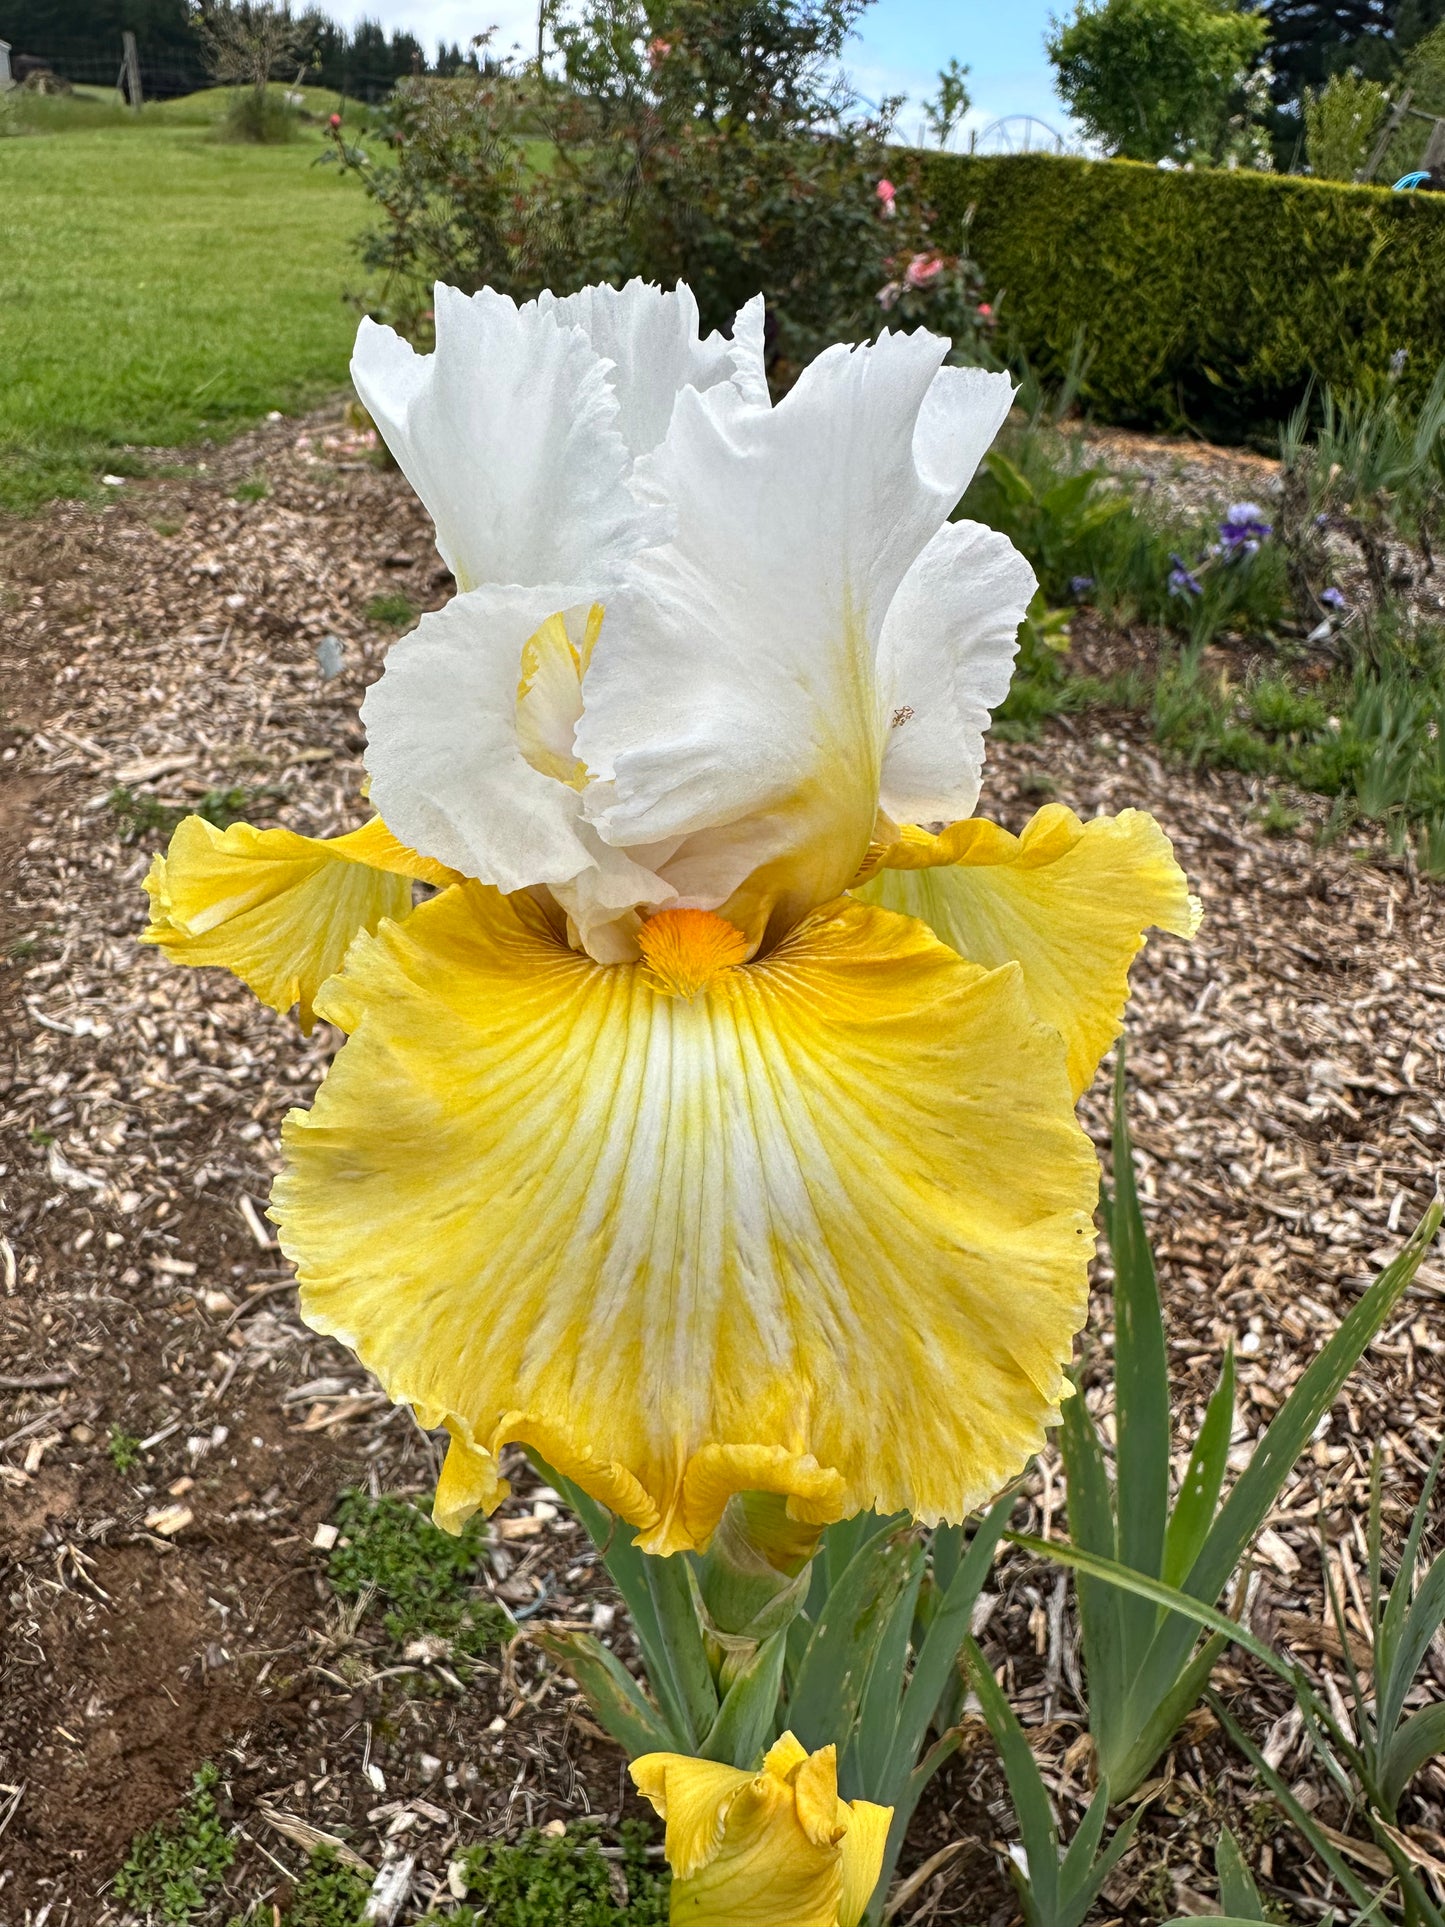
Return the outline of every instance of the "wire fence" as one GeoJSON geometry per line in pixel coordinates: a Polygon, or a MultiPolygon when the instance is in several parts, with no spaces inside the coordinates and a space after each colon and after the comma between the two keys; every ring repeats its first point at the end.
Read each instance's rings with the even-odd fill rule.
{"type": "MultiPolygon", "coordinates": [[[[90,39],[48,39],[41,44],[17,43],[9,55],[14,79],[23,84],[28,73],[42,67],[73,85],[122,89],[123,46],[118,36],[115,41],[90,39]]],[[[172,99],[209,87],[213,83],[199,57],[189,56],[184,48],[138,45],[138,59],[142,94],[145,99],[172,99]]],[[[323,86],[349,98],[376,103],[390,94],[397,77],[393,72],[359,68],[354,71],[344,59],[321,69],[309,67],[302,76],[303,84],[323,86]]]]}

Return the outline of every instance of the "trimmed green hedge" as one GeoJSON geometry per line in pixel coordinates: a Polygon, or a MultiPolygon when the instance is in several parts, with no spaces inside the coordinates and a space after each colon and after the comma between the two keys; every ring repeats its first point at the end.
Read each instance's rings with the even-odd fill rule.
{"type": "Polygon", "coordinates": [[[1093,414],[1122,423],[1193,427],[1223,438],[1269,437],[1314,380],[1342,387],[1369,385],[1384,376],[1394,350],[1408,348],[1405,385],[1420,393],[1445,355],[1445,197],[1234,171],[1173,172],[1135,163],[1036,155],[986,156],[920,155],[924,188],[939,215],[944,241],[956,241],[970,205],[975,209],[969,243],[989,287],[1003,297],[1001,318],[1042,376],[1058,378],[1081,327],[1093,354],[1085,394],[1093,414]]]}

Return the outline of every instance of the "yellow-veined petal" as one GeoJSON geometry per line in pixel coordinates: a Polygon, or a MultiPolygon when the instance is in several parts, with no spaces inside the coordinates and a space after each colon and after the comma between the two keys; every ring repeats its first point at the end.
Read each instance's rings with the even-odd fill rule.
{"type": "Polygon", "coordinates": [[[411,911],[413,878],[440,885],[456,881],[455,873],[401,845],[379,818],[337,839],[310,838],[282,828],[259,830],[240,822],[222,831],[201,817],[190,816],[177,827],[165,856],[157,855],[145,880],[152,916],[141,940],[162,947],[175,962],[231,969],[268,1006],[283,1013],[297,1004],[302,1031],[311,1032],[315,991],[339,967],[357,931],[373,931],[384,918],[402,919],[411,911]]]}
{"type": "Polygon", "coordinates": [[[890,849],[870,852],[870,864],[883,863],[853,893],[866,901],[921,919],[963,956],[988,968],[1018,961],[1033,1011],[1062,1034],[1075,1096],[1088,1087],[1104,1053],[1118,1034],[1128,994],[1128,970],[1151,924],[1185,937],[1196,931],[1201,913],[1163,831],[1149,814],[1131,810],[1085,823],[1062,805],[1041,808],[1018,837],[981,818],[956,823],[937,836],[911,828],[890,849]]]}
{"type": "Polygon", "coordinates": [[[678,1754],[649,1754],[634,1762],[630,1771],[639,1791],[666,1821],[665,1849],[674,1874],[669,1920],[699,1927],[856,1927],[877,1883],[892,1809],[837,1798],[836,1748],[828,1745],[810,1755],[790,1731],[772,1746],[756,1775],[678,1754]]]}
{"type": "Polygon", "coordinates": [[[727,1815],[733,1801],[755,1776],[729,1765],[680,1755],[660,1753],[641,1756],[630,1765],[631,1776],[640,1794],[649,1801],[665,1824],[665,1852],[676,1877],[688,1878],[707,1864],[716,1854],[723,1840],[727,1815]]]}
{"type": "Polygon", "coordinates": [[[842,1887],[839,1910],[839,1927],[857,1927],[866,1912],[878,1884],[894,1809],[859,1799],[844,1803],[850,1823],[842,1843],[842,1887]]]}
{"type": "Polygon", "coordinates": [[[815,1843],[800,1824],[792,1787],[764,1772],[751,1779],[737,1794],[728,1808],[722,1845],[706,1865],[686,1879],[674,1879],[668,1914],[673,1927],[815,1927],[837,1927],[843,1882],[842,1855],[838,1845],[815,1843]]]}
{"type": "Polygon", "coordinates": [[[523,1440],[636,1527],[651,1552],[706,1544],[732,1490],[786,1493],[792,1517],[819,1523],[865,1507],[958,1519],[1019,1469],[1054,1416],[1073,1335],[1082,1319],[1098,1171],[1074,1117],[1059,1037],[1029,1015],[1017,969],[988,972],[964,962],[917,922],[839,899],[764,959],[722,968],[691,998],[663,990],[646,964],[601,966],[565,947],[535,904],[469,883],[356,944],[317,1007],[350,1034],[310,1112],[290,1115],[273,1211],[300,1276],[304,1316],[353,1347],[391,1393],[453,1436],[437,1516],[451,1527],[504,1492],[494,1461],[507,1441],[523,1440]]]}

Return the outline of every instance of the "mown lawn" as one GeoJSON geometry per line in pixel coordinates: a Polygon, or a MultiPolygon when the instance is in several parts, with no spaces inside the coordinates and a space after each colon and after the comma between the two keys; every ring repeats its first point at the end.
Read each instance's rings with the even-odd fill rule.
{"type": "Polygon", "coordinates": [[[91,127],[77,102],[55,130],[0,137],[0,508],[31,510],[54,496],[89,493],[103,471],[135,466],[127,446],[178,445],[235,430],[275,408],[298,408],[343,384],[357,316],[344,297],[361,286],[363,271],[350,243],[366,219],[364,198],[332,169],[313,165],[323,148],[319,132],[268,148],[218,143],[204,112],[154,108],[138,123],[105,110],[91,127]]]}

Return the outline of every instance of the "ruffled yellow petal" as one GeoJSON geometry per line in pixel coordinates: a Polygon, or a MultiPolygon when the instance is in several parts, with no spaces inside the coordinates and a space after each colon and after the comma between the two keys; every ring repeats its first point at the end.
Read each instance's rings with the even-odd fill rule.
{"type": "Polygon", "coordinates": [[[842,1844],[842,1890],[839,1909],[839,1927],[857,1927],[866,1912],[879,1879],[894,1809],[858,1799],[845,1804],[850,1820],[842,1844]]]}
{"type": "Polygon", "coordinates": [[[827,1745],[797,1763],[788,1776],[793,1787],[797,1821],[806,1839],[815,1846],[835,1846],[844,1837],[848,1822],[837,1793],[836,1747],[827,1745]]]}
{"type": "Polygon", "coordinates": [[[674,1754],[649,1754],[634,1762],[630,1771],[639,1791],[666,1821],[665,1849],[674,1874],[670,1905],[670,1921],[701,1927],[856,1927],[877,1882],[892,1809],[837,1798],[836,1749],[828,1745],[810,1756],[790,1732],[772,1746],[757,1774],[674,1754]]]}
{"type": "Polygon", "coordinates": [[[223,831],[196,815],[178,825],[165,856],[157,855],[145,880],[152,916],[141,940],[161,946],[178,963],[229,968],[268,1006],[282,1013],[297,1005],[303,1032],[312,1030],[314,997],[322,982],[339,968],[352,939],[360,930],[374,931],[383,918],[401,919],[411,912],[413,878],[442,886],[457,880],[454,872],[404,847],[377,817],[357,831],[332,839],[310,838],[285,829],[260,830],[238,823],[223,831]]]}
{"type": "Polygon", "coordinates": [[[723,1843],[713,1857],[692,1876],[673,1880],[669,1918],[675,1927],[818,1927],[837,1927],[843,1882],[841,1849],[835,1844],[816,1844],[799,1824],[793,1789],[764,1772],[751,1780],[733,1799],[727,1813],[723,1843]]]}
{"type": "Polygon", "coordinates": [[[438,1516],[451,1527],[502,1493],[494,1462],[507,1441],[523,1439],[637,1528],[648,1551],[705,1545],[732,1490],[785,1493],[791,1514],[816,1522],[870,1506],[956,1520],[1019,1469],[1054,1416],[1073,1334],[1083,1317],[1097,1164],[1075,1120],[1058,1036],[1030,1017],[1016,968],[990,973],[964,962],[916,922],[840,899],[763,960],[720,971],[690,1000],[663,992],[643,964],[602,966],[564,947],[536,905],[468,883],[357,942],[317,1007],[350,1034],[309,1113],[292,1112],[273,1206],[311,1324],[350,1343],[392,1394],[453,1435],[438,1516]]]}
{"type": "Polygon", "coordinates": [[[1164,833],[1151,816],[1134,810],[1084,823],[1069,809],[1052,803],[1039,811],[1018,837],[981,818],[958,822],[936,836],[910,827],[881,857],[882,865],[853,891],[863,900],[922,920],[964,957],[991,968],[1017,961],[1034,1014],[1058,1030],[1066,1045],[1070,1077],[1076,1097],[1088,1087],[1105,1052],[1119,1032],[1128,994],[1128,970],[1150,924],[1190,938],[1202,914],[1164,833]]]}
{"type": "Polygon", "coordinates": [[[727,1817],[736,1798],[751,1782],[754,1775],[728,1765],[679,1755],[656,1754],[643,1756],[629,1768],[639,1792],[650,1801],[665,1824],[665,1852],[676,1877],[688,1879],[712,1861],[723,1843],[727,1817]]]}
{"type": "Polygon", "coordinates": [[[794,1775],[809,1759],[808,1751],[790,1730],[784,1733],[771,1747],[764,1756],[763,1771],[769,1773],[778,1778],[787,1779],[794,1775]]]}

